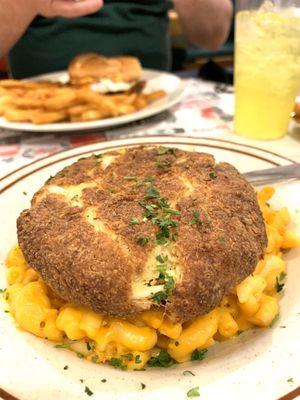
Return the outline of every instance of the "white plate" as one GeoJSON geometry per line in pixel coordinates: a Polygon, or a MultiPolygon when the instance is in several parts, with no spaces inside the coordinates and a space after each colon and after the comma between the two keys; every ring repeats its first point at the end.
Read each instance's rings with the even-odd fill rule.
{"type": "MultiPolygon", "coordinates": [[[[300,388],[296,389],[300,384],[300,293],[299,289],[300,275],[300,248],[291,250],[285,257],[288,262],[288,276],[284,295],[281,301],[281,320],[273,329],[249,331],[227,342],[209,349],[208,357],[202,362],[180,364],[164,370],[154,368],[138,372],[129,372],[117,370],[107,365],[96,365],[78,358],[68,351],[55,349],[51,343],[17,329],[9,315],[3,312],[6,307],[3,301],[0,305],[0,363],[1,367],[0,380],[0,397],[11,399],[8,393],[22,400],[76,400],[88,398],[84,391],[86,385],[95,393],[90,399],[101,400],[170,400],[185,400],[187,391],[199,385],[202,400],[228,399],[232,400],[243,399],[273,400],[290,393],[286,399],[296,398],[300,393],[300,388]],[[196,376],[183,376],[185,370],[191,370],[196,376]],[[141,390],[141,382],[147,386],[141,390]],[[66,365],[70,366],[68,370],[62,369],[66,365]],[[100,382],[103,378],[107,379],[106,383],[100,382]],[[288,378],[293,378],[293,382],[289,383],[288,378]]],[[[60,153],[35,162],[3,178],[0,182],[0,288],[6,287],[4,260],[8,250],[16,241],[16,232],[15,221],[21,210],[29,206],[31,196],[45,181],[51,175],[83,156],[87,156],[94,152],[103,152],[125,146],[153,143],[179,147],[191,150],[210,152],[219,160],[229,161],[243,172],[278,165],[288,164],[289,160],[273,153],[254,147],[217,139],[170,137],[128,139],[89,145],[60,153]]],[[[277,193],[272,203],[276,208],[286,204],[291,211],[300,210],[300,183],[285,183],[277,186],[277,193]]],[[[299,214],[295,213],[295,217],[299,219],[299,214]]]]}
{"type": "MultiPolygon", "coordinates": [[[[168,94],[163,98],[159,99],[141,110],[127,115],[93,121],[83,122],[61,122],[48,124],[38,125],[30,123],[22,123],[10,122],[1,116],[0,120],[0,128],[23,131],[40,132],[63,132],[88,130],[98,128],[106,128],[128,123],[149,117],[162,112],[170,108],[179,102],[184,90],[184,85],[180,78],[170,73],[163,72],[144,68],[142,77],[147,83],[146,90],[163,90],[168,94]]],[[[64,83],[68,81],[68,76],[67,72],[57,72],[38,76],[30,79],[34,81],[41,80],[64,83]]]]}

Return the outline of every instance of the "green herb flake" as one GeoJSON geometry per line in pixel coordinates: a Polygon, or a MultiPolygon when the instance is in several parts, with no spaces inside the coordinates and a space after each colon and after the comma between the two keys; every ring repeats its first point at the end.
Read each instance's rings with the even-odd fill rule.
{"type": "Polygon", "coordinates": [[[290,379],[287,379],[288,384],[289,383],[293,383],[294,382],[292,377],[288,378],[290,379]]]}
{"type": "Polygon", "coordinates": [[[220,242],[225,242],[225,237],[223,236],[219,236],[218,238],[220,242]]]}
{"type": "Polygon", "coordinates": [[[100,153],[98,154],[94,154],[95,157],[97,161],[98,162],[102,161],[103,156],[104,155],[100,153]]]}
{"type": "Polygon", "coordinates": [[[80,359],[84,358],[84,354],[83,354],[79,352],[76,353],[76,354],[78,358],[82,358],[80,359]]]}
{"type": "Polygon", "coordinates": [[[88,352],[89,351],[90,351],[95,349],[95,343],[93,342],[87,342],[86,344],[88,352]]]}
{"type": "Polygon", "coordinates": [[[209,177],[211,178],[209,179],[213,179],[212,180],[217,178],[217,177],[214,172],[210,172],[209,177]]]}
{"type": "Polygon", "coordinates": [[[195,375],[192,371],[188,370],[184,371],[183,370],[183,375],[188,376],[186,375],[190,375],[195,376],[195,375]]]}
{"type": "Polygon", "coordinates": [[[271,328],[277,323],[280,317],[280,314],[279,313],[277,314],[276,315],[271,322],[269,326],[271,328]]]}
{"type": "Polygon", "coordinates": [[[145,200],[153,199],[158,197],[159,195],[159,193],[155,187],[151,184],[151,185],[147,187],[146,192],[145,200]]]}
{"type": "Polygon", "coordinates": [[[205,349],[203,349],[201,350],[197,349],[193,351],[191,357],[191,361],[202,361],[205,357],[206,359],[207,351],[209,350],[205,349]]]}
{"type": "Polygon", "coordinates": [[[176,362],[174,359],[173,360],[166,350],[161,350],[159,354],[157,356],[153,356],[148,360],[147,365],[150,367],[158,367],[167,368],[177,363],[176,362]]]}
{"type": "Polygon", "coordinates": [[[68,348],[71,346],[67,343],[60,343],[62,344],[58,344],[53,347],[55,348],[59,348],[57,349],[64,348],[68,348]]]}
{"type": "Polygon", "coordinates": [[[92,396],[94,393],[88,388],[90,387],[85,386],[85,392],[88,396],[92,396]]]}
{"type": "Polygon", "coordinates": [[[79,195],[77,194],[75,195],[70,199],[73,200],[79,198],[79,195]]]}
{"type": "Polygon", "coordinates": [[[134,181],[138,179],[138,176],[126,176],[123,178],[127,181],[134,181]]]}
{"type": "Polygon", "coordinates": [[[9,310],[4,310],[5,313],[9,313],[9,310]]]}
{"type": "Polygon", "coordinates": [[[63,368],[64,370],[68,370],[69,366],[67,365],[66,364],[63,368]]]}
{"type": "Polygon", "coordinates": [[[146,387],[146,385],[145,384],[141,382],[141,388],[143,391],[146,387]]]}
{"type": "Polygon", "coordinates": [[[193,212],[193,216],[194,216],[192,220],[188,223],[191,225],[198,224],[200,226],[204,225],[203,224],[203,223],[200,218],[199,213],[198,211],[194,210],[193,212]]]}
{"type": "Polygon", "coordinates": [[[138,237],[136,241],[139,245],[144,246],[149,242],[149,238],[147,237],[138,237]]]}
{"type": "Polygon", "coordinates": [[[0,289],[0,294],[4,293],[6,290],[7,289],[0,289]]]}
{"type": "Polygon", "coordinates": [[[280,277],[276,277],[276,282],[274,287],[277,293],[281,292],[283,290],[285,283],[283,282],[287,275],[285,272],[281,272],[279,276],[280,277]]]}
{"type": "Polygon", "coordinates": [[[101,380],[102,383],[106,383],[107,381],[105,378],[101,380]]]}
{"type": "Polygon", "coordinates": [[[121,357],[129,361],[132,361],[133,359],[133,354],[132,353],[128,353],[121,356],[121,357]]]}
{"type": "Polygon", "coordinates": [[[51,182],[51,180],[55,177],[51,175],[50,176],[46,181],[45,183],[47,184],[51,182]]]}
{"type": "Polygon", "coordinates": [[[91,361],[94,363],[98,363],[97,362],[99,358],[98,355],[94,355],[91,357],[91,361]]]}
{"type": "Polygon", "coordinates": [[[29,194],[25,191],[23,191],[23,195],[27,196],[25,195],[29,194]]]}
{"type": "Polygon", "coordinates": [[[124,370],[126,369],[126,367],[123,363],[123,360],[119,358],[114,358],[114,357],[110,359],[109,362],[110,365],[116,368],[124,370]]]}
{"type": "Polygon", "coordinates": [[[130,222],[129,223],[130,227],[131,226],[139,224],[139,222],[137,218],[131,218],[130,222]]]}
{"type": "Polygon", "coordinates": [[[139,354],[135,356],[135,363],[138,364],[142,362],[141,358],[140,360],[140,355],[139,354]]]}
{"type": "Polygon", "coordinates": [[[157,150],[157,154],[160,155],[171,154],[175,155],[175,151],[177,151],[173,148],[169,148],[159,147],[157,150]]]}
{"type": "Polygon", "coordinates": [[[187,392],[187,397],[190,398],[195,397],[199,397],[200,395],[199,390],[199,386],[198,386],[196,387],[195,387],[191,389],[187,392]]]}
{"type": "Polygon", "coordinates": [[[83,379],[79,379],[82,384],[84,381],[83,379]]]}

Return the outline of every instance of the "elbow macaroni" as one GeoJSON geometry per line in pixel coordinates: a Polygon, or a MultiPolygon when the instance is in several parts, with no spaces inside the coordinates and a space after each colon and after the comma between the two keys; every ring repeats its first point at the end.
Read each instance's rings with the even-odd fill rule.
{"type": "Polygon", "coordinates": [[[258,192],[258,199],[264,218],[268,239],[268,245],[264,259],[259,262],[254,272],[237,286],[231,293],[224,297],[219,307],[208,313],[184,324],[174,323],[160,310],[148,310],[128,321],[98,314],[86,308],[66,303],[55,295],[45,284],[37,273],[27,265],[20,248],[16,246],[10,250],[6,261],[8,286],[5,295],[10,307],[10,311],[21,328],[40,337],[57,342],[62,342],[88,360],[99,363],[107,362],[119,366],[130,369],[142,369],[150,358],[162,350],[167,351],[172,358],[178,362],[190,361],[193,351],[204,349],[214,344],[213,342],[226,340],[241,332],[256,326],[265,327],[269,326],[279,311],[278,295],[276,291],[276,285],[281,284],[287,268],[281,257],[280,249],[287,249],[300,245],[300,238],[292,231],[286,229],[291,219],[288,211],[285,207],[275,212],[267,203],[274,192],[273,188],[267,187],[258,192]]]}

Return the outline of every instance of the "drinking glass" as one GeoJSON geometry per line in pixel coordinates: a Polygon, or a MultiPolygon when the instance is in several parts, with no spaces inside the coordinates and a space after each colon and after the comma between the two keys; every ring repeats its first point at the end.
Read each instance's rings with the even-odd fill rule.
{"type": "Polygon", "coordinates": [[[235,105],[234,128],[235,132],[242,136],[259,139],[276,139],[281,137],[287,132],[297,92],[300,87],[300,0],[236,0],[235,56],[235,105]]]}

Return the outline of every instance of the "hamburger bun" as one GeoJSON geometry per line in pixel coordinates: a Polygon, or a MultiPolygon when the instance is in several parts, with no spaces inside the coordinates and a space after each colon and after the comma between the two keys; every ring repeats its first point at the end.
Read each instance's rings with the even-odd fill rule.
{"type": "Polygon", "coordinates": [[[208,312],[217,306],[226,294],[253,272],[267,245],[265,227],[254,189],[233,166],[227,163],[216,163],[212,155],[175,149],[151,147],[139,147],[84,158],[65,168],[43,186],[34,196],[30,209],[23,211],[17,221],[18,241],[27,261],[59,296],[73,303],[89,307],[96,312],[122,317],[126,317],[154,307],[161,307],[174,320],[183,322],[208,312]]]}
{"type": "Polygon", "coordinates": [[[142,66],[137,58],[128,56],[112,57],[107,57],[93,53],[87,53],[85,54],[80,54],[71,61],[68,68],[69,77],[72,84],[82,84],[98,82],[103,79],[108,79],[115,82],[133,83],[141,79],[142,73],[142,66]]]}

